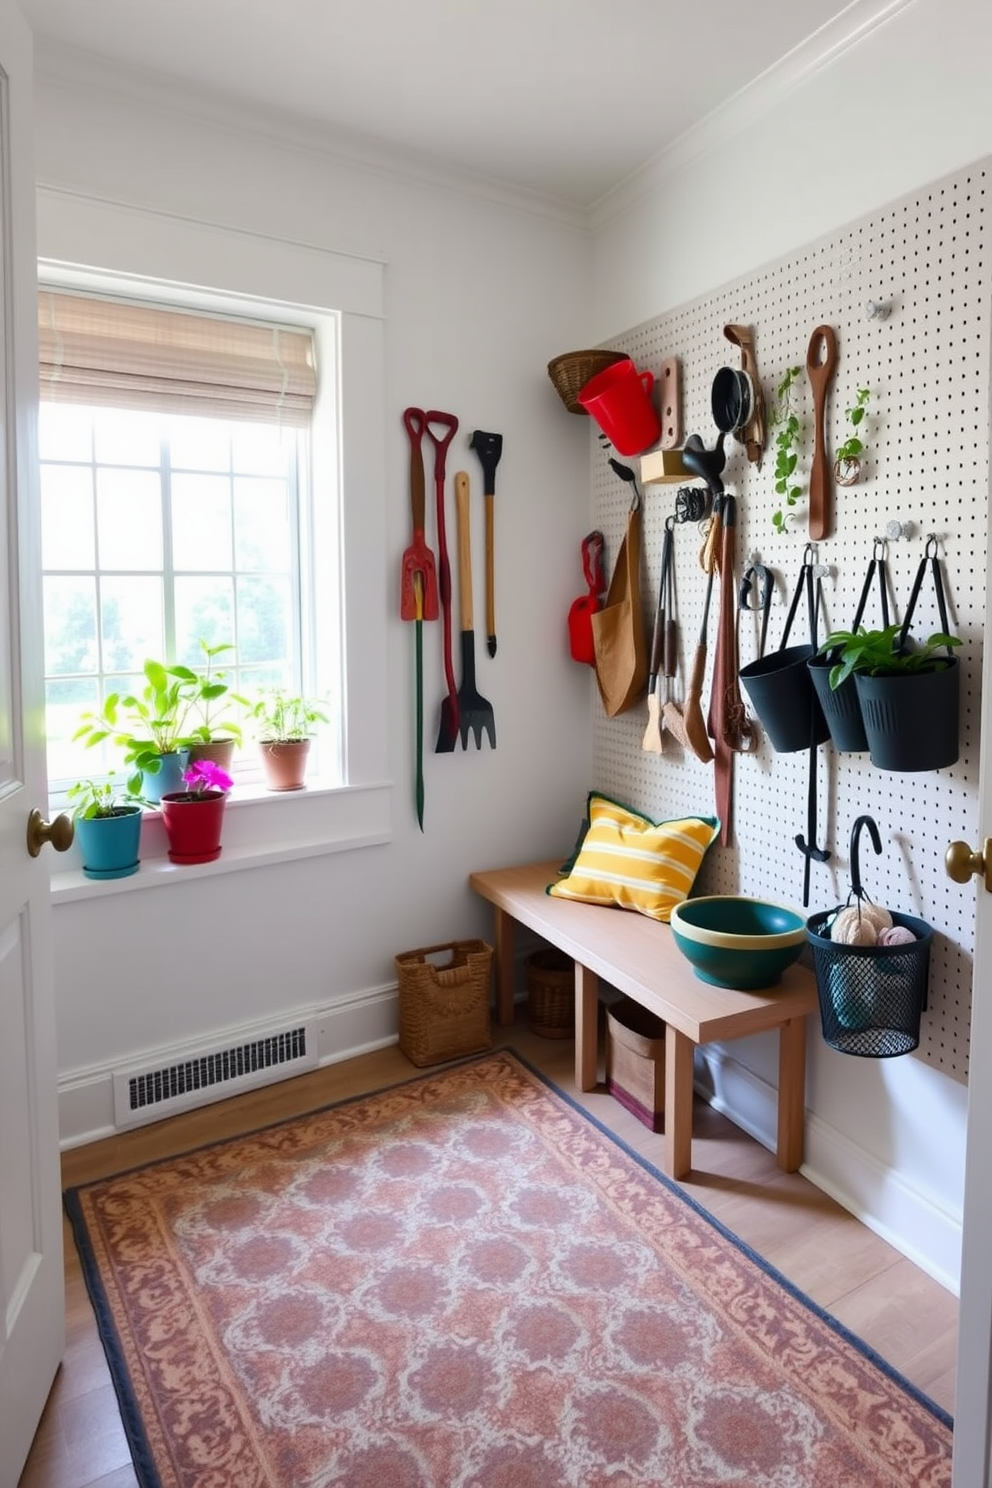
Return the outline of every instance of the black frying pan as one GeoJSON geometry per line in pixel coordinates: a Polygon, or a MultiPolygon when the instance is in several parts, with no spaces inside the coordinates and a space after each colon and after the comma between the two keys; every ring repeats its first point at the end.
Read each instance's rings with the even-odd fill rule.
{"type": "Polygon", "coordinates": [[[750,375],[741,369],[721,367],[715,376],[712,387],[711,400],[713,417],[718,429],[724,433],[735,433],[747,425],[753,415],[754,403],[754,391],[750,375]]]}

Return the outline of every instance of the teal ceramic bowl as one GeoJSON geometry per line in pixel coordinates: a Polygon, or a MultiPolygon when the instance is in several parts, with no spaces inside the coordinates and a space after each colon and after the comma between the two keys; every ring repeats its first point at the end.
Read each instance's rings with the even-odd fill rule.
{"type": "Polygon", "coordinates": [[[785,969],[799,958],[807,941],[806,922],[802,915],[788,907],[753,897],[713,895],[686,900],[672,909],[671,928],[678,949],[691,964],[697,977],[716,986],[745,990],[758,990],[778,984],[785,969]]]}

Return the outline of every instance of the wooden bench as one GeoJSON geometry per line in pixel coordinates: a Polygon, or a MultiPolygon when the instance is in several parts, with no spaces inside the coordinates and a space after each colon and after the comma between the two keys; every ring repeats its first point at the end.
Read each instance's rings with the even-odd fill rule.
{"type": "Polygon", "coordinates": [[[797,964],[787,969],[779,985],[766,991],[748,992],[714,987],[697,978],[676,947],[670,927],[634,912],[580,904],[548,896],[545,887],[560,876],[555,862],[471,873],[469,887],[495,907],[494,948],[498,1023],[513,1023],[515,982],[514,929],[519,922],[574,960],[576,999],[575,1079],[580,1091],[594,1090],[598,1081],[598,982],[600,978],[666,1021],[665,1058],[664,1171],[676,1179],[690,1172],[695,1046],[777,1029],[779,1038],[776,1162],[786,1171],[797,1171],[803,1159],[807,1017],[819,1008],[813,973],[797,964]]]}

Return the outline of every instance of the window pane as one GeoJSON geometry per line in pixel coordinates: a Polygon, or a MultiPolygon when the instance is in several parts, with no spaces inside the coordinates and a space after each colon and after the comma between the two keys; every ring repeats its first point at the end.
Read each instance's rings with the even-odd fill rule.
{"type": "Polygon", "coordinates": [[[130,470],[99,470],[97,474],[97,500],[99,557],[101,568],[119,570],[161,570],[163,561],[160,479],[158,472],[130,470]]]}
{"type": "Polygon", "coordinates": [[[234,481],[235,531],[235,559],[238,568],[244,571],[287,573],[291,566],[292,535],[286,482],[282,480],[255,480],[239,478],[234,481]]]}
{"type": "Polygon", "coordinates": [[[230,468],[230,432],[227,424],[216,419],[184,417],[177,416],[170,423],[170,457],[173,470],[193,470],[227,472],[230,468]]]}
{"type": "Polygon", "coordinates": [[[260,425],[244,423],[232,424],[232,450],[233,468],[236,472],[278,476],[284,475],[292,459],[295,446],[295,436],[275,425],[260,425]]]}
{"type": "MultiPolygon", "coordinates": [[[[202,667],[204,658],[199,643],[202,638],[210,646],[234,642],[235,636],[233,582],[229,576],[202,578],[177,577],[175,583],[176,662],[196,668],[202,667]]],[[[233,653],[224,653],[227,659],[225,666],[230,667],[233,653]]]]}
{"type": "Polygon", "coordinates": [[[97,461],[108,464],[159,467],[161,458],[161,417],[156,415],[123,410],[97,409],[94,413],[95,452],[97,461]]]}
{"type": "Polygon", "coordinates": [[[230,571],[232,566],[231,503],[230,479],[226,476],[174,474],[172,478],[172,509],[173,559],[176,570],[215,571],[220,569],[230,571]]]}
{"type": "Polygon", "coordinates": [[[80,461],[88,462],[92,461],[92,414],[90,409],[59,405],[44,401],[39,405],[38,430],[40,460],[80,461]]]}
{"type": "Polygon", "coordinates": [[[40,478],[42,525],[42,559],[44,569],[92,569],[95,565],[95,539],[92,471],[90,467],[48,465],[41,468],[40,478]]]}
{"type": "Polygon", "coordinates": [[[92,576],[84,578],[48,577],[44,582],[45,668],[47,677],[79,673],[96,675],[100,667],[96,639],[96,582],[92,576]]]}
{"type": "Polygon", "coordinates": [[[97,680],[76,679],[63,681],[50,681],[46,687],[46,723],[49,773],[55,777],[73,779],[92,774],[101,775],[116,762],[109,756],[120,751],[108,751],[104,745],[87,750],[80,744],[72,744],[72,737],[78,728],[83,713],[97,711],[101,705],[97,680]]]}
{"type": "Polygon", "coordinates": [[[290,584],[288,580],[240,578],[237,585],[239,657],[243,665],[271,662],[290,663],[292,656],[290,638],[292,633],[290,584]]]}
{"type": "Polygon", "coordinates": [[[108,576],[101,581],[101,638],[103,650],[103,667],[105,671],[140,671],[148,658],[162,660],[165,656],[165,646],[163,620],[163,586],[160,576],[108,576]]]}

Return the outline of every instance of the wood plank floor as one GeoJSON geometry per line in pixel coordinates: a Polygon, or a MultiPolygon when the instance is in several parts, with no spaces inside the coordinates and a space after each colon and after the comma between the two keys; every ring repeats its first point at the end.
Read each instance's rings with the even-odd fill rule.
{"type": "MultiPolygon", "coordinates": [[[[698,1100],[694,1119],[693,1170],[682,1186],[703,1206],[944,1408],[953,1411],[958,1305],[954,1297],[798,1174],[782,1174],[770,1152],[698,1100]]],[[[65,1225],[67,1337],[65,1354],[19,1488],[135,1488],[136,1480],[71,1232],[65,1225]]],[[[418,1074],[395,1046],[64,1154],[63,1183],[69,1186],[259,1127],[321,1105],[406,1080],[418,1074]]],[[[574,1043],[534,1037],[521,1010],[515,1028],[497,1031],[497,1042],[511,1045],[649,1161],[660,1164],[661,1142],[604,1091],[577,1094],[573,1076],[574,1043]]]]}

